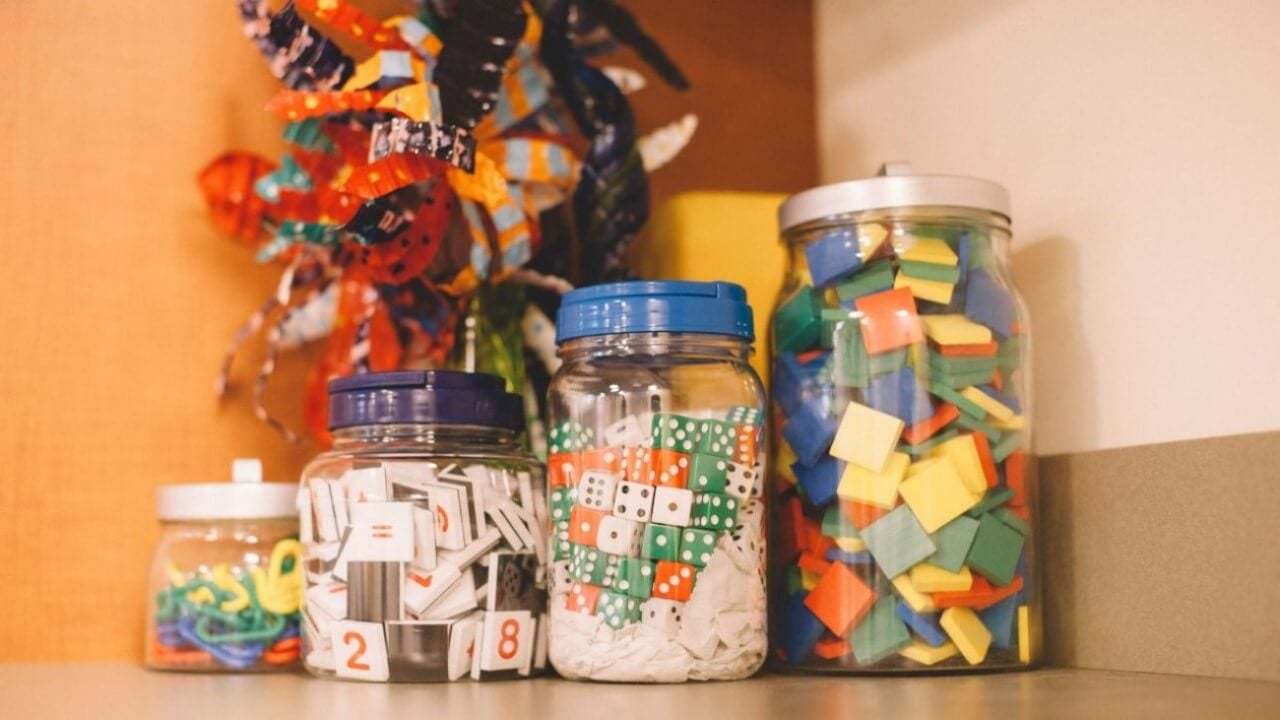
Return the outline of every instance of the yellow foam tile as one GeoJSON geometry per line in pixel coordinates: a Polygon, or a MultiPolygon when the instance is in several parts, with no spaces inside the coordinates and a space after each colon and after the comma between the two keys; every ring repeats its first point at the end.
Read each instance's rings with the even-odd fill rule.
{"type": "Polygon", "coordinates": [[[779,437],[777,448],[773,462],[773,468],[775,473],[790,484],[795,485],[797,480],[792,470],[792,466],[798,459],[794,451],[784,438],[779,437]]]}
{"type": "Polygon", "coordinates": [[[899,272],[895,279],[894,288],[908,288],[914,297],[920,299],[942,304],[949,304],[952,300],[955,285],[950,283],[907,276],[905,273],[899,272]]]}
{"type": "Polygon", "coordinates": [[[800,571],[800,576],[801,586],[807,590],[812,590],[818,583],[821,578],[821,575],[802,569],[800,571]]]}
{"type": "Polygon", "coordinates": [[[866,223],[858,225],[859,256],[864,262],[874,255],[888,236],[888,229],[883,225],[876,223],[866,223]]]}
{"type": "Polygon", "coordinates": [[[927,457],[910,464],[907,469],[905,474],[905,478],[909,478],[919,474],[938,462],[938,458],[927,458],[927,457]]]}
{"type": "Polygon", "coordinates": [[[958,257],[945,241],[934,238],[910,238],[903,243],[910,246],[898,253],[898,257],[902,260],[937,264],[941,265],[954,266],[958,265],[958,257]]]}
{"type": "Polygon", "coordinates": [[[937,609],[931,596],[916,589],[909,578],[909,573],[904,573],[891,580],[893,586],[903,601],[914,611],[918,613],[932,612],[937,609]]]}
{"type": "Polygon", "coordinates": [[[883,471],[895,449],[904,426],[903,420],[855,402],[850,402],[845,410],[830,449],[830,455],[878,473],[883,471]]]}
{"type": "Polygon", "coordinates": [[[937,315],[921,315],[920,318],[924,325],[924,330],[927,337],[942,345],[961,344],[985,344],[991,342],[993,335],[989,328],[969,320],[966,316],[959,314],[939,314],[937,315]]]}
{"type": "Polygon", "coordinates": [[[884,469],[878,473],[853,463],[847,464],[837,487],[837,495],[843,499],[863,502],[891,510],[897,502],[898,488],[910,463],[910,458],[907,454],[895,452],[891,456],[884,469]]]}
{"type": "Polygon", "coordinates": [[[972,386],[962,390],[961,395],[988,412],[990,416],[999,421],[1006,421],[1014,416],[1014,411],[977,388],[972,386]]]}
{"type": "Polygon", "coordinates": [[[972,434],[958,435],[934,448],[929,453],[929,457],[934,459],[947,458],[952,462],[969,492],[981,496],[987,491],[986,477],[978,450],[972,434]]]}
{"type": "Polygon", "coordinates": [[[978,498],[969,491],[952,461],[944,456],[923,470],[908,478],[899,486],[899,493],[927,533],[932,533],[976,504],[978,498]]]}
{"type": "Polygon", "coordinates": [[[1015,415],[1005,421],[990,420],[989,424],[999,429],[1006,430],[1022,430],[1024,427],[1023,416],[1019,415],[1015,415]]]}
{"type": "Polygon", "coordinates": [[[901,656],[927,666],[931,666],[956,655],[959,651],[955,644],[949,641],[936,648],[919,639],[915,639],[905,648],[898,652],[901,656]]]}
{"type": "Polygon", "coordinates": [[[833,539],[838,548],[845,552],[857,552],[865,550],[867,546],[863,540],[858,537],[838,537],[833,539]]]}
{"type": "Polygon", "coordinates": [[[970,665],[980,664],[985,658],[991,642],[991,634],[974,611],[966,607],[953,607],[943,611],[939,624],[970,665]]]}
{"type": "Polygon", "coordinates": [[[1028,606],[1023,605],[1018,607],[1017,612],[1018,639],[1019,659],[1023,664],[1030,663],[1032,658],[1031,637],[1028,606]]]}
{"type": "Polygon", "coordinates": [[[972,587],[973,579],[971,572],[968,567],[963,566],[959,572],[952,572],[940,567],[927,563],[920,563],[910,569],[909,573],[912,585],[918,590],[924,592],[934,592],[967,591],[972,587]]]}

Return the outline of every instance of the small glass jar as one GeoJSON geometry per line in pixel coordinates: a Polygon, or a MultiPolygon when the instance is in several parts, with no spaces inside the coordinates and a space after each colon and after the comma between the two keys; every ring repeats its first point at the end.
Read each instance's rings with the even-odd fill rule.
{"type": "Polygon", "coordinates": [[[588,287],[565,294],[558,316],[557,340],[563,363],[551,382],[548,469],[552,531],[551,663],[565,678],[628,682],[743,679],[759,670],[767,650],[764,565],[762,469],[763,387],[750,365],[753,319],[742,287],[724,282],[624,282],[588,287]]]}
{"type": "Polygon", "coordinates": [[[827,672],[917,672],[1026,668],[1039,661],[1039,589],[1034,560],[1035,469],[1031,449],[1028,317],[1009,272],[1009,201],[1005,189],[988,181],[961,177],[912,175],[908,165],[883,168],[879,177],[819,187],[791,196],[780,209],[780,223],[790,260],[772,326],[773,493],[773,643],[780,668],[827,672]]]}
{"type": "Polygon", "coordinates": [[[301,537],[305,550],[306,599],[303,614],[304,664],[316,676],[376,682],[424,682],[527,677],[544,668],[546,660],[545,567],[547,511],[542,466],[521,447],[524,419],[522,398],[506,392],[503,380],[490,375],[447,371],[367,373],[329,383],[332,449],[317,456],[303,471],[299,496],[301,537]]]}
{"type": "Polygon", "coordinates": [[[255,460],[237,460],[233,466],[233,482],[160,486],[157,491],[157,516],[163,526],[149,575],[149,598],[144,660],[150,669],[226,672],[293,670],[300,655],[299,605],[302,589],[301,548],[297,539],[296,488],[290,483],[261,483],[261,464],[255,460]]]}

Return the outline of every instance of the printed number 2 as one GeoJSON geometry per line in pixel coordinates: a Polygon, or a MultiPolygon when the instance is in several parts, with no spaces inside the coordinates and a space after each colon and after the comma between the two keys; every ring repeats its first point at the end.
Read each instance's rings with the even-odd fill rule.
{"type": "Polygon", "coordinates": [[[520,624],[518,620],[513,618],[508,618],[501,623],[499,630],[500,637],[497,649],[498,656],[504,660],[509,660],[515,657],[519,651],[519,640],[520,624]]]}
{"type": "Polygon", "coordinates": [[[367,642],[363,636],[359,633],[354,631],[350,631],[344,634],[343,639],[343,644],[349,646],[354,642],[356,648],[347,661],[347,667],[354,670],[367,671],[371,669],[367,663],[359,661],[367,651],[367,642]]]}

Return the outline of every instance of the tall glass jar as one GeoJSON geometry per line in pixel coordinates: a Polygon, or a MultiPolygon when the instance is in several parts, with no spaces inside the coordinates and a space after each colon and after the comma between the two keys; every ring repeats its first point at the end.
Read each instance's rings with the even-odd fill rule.
{"type": "Polygon", "coordinates": [[[331,381],[329,421],[335,444],[305,467],[298,496],[306,585],[303,625],[305,667],[317,676],[379,682],[420,682],[527,677],[544,667],[546,658],[545,567],[547,512],[542,466],[519,444],[525,421],[521,397],[505,392],[503,380],[489,375],[442,371],[370,373],[331,381]]]}
{"type": "Polygon", "coordinates": [[[763,387],[748,361],[753,337],[751,310],[742,287],[724,282],[626,282],[589,287],[565,294],[558,316],[557,338],[563,363],[551,383],[548,473],[552,527],[551,663],[562,676],[575,679],[638,682],[735,679],[753,675],[766,656],[762,467],[763,387]]]}
{"type": "Polygon", "coordinates": [[[293,484],[263,483],[260,462],[242,458],[233,464],[233,482],[164,485],[157,489],[157,516],[163,526],[150,570],[145,663],[151,669],[216,672],[293,670],[299,657],[299,602],[302,590],[301,551],[298,541],[293,484]]]}
{"type": "Polygon", "coordinates": [[[1025,668],[1038,661],[1040,601],[1034,550],[1036,486],[1031,444],[1028,318],[1009,273],[1010,226],[1007,191],[992,182],[964,177],[912,175],[908,166],[886,166],[879,177],[819,187],[791,196],[780,209],[780,225],[790,260],[772,327],[772,503],[775,516],[772,568],[773,645],[780,668],[827,672],[924,671],[1025,668]]]}

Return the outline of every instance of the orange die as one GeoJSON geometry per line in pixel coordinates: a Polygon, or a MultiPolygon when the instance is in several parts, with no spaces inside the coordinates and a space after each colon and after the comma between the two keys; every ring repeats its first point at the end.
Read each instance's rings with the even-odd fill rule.
{"type": "Polygon", "coordinates": [[[574,583],[566,597],[565,605],[568,611],[587,615],[594,615],[601,588],[586,583],[574,583]]]}
{"type": "Polygon", "coordinates": [[[580,474],[590,471],[599,471],[617,475],[620,471],[623,457],[623,451],[615,448],[599,448],[601,449],[584,450],[577,453],[579,459],[577,468],[580,474]]]}
{"type": "Polygon", "coordinates": [[[691,595],[695,578],[695,570],[692,565],[671,561],[659,561],[656,565],[654,575],[654,582],[652,588],[652,596],[677,601],[687,601],[691,595]]]}
{"type": "Polygon", "coordinates": [[[804,604],[831,632],[842,637],[872,606],[877,598],[876,593],[842,563],[831,563],[818,582],[805,598],[804,604]]]}
{"type": "Polygon", "coordinates": [[[576,505],[571,509],[568,537],[569,541],[581,545],[596,546],[600,523],[609,513],[605,510],[597,510],[580,505],[576,505]]]}
{"type": "Polygon", "coordinates": [[[759,431],[758,426],[747,424],[741,424],[736,426],[736,443],[734,453],[734,461],[743,464],[754,464],[758,455],[759,431]]]}
{"type": "Polygon", "coordinates": [[[856,308],[862,314],[861,329],[867,353],[874,355],[924,341],[923,328],[918,316],[915,302],[910,288],[903,287],[860,297],[855,302],[856,308]]]}
{"type": "Polygon", "coordinates": [[[624,447],[621,452],[619,470],[624,481],[643,484],[653,484],[648,475],[648,468],[651,452],[650,448],[640,447],[624,447]]]}
{"type": "Polygon", "coordinates": [[[685,488],[687,484],[689,463],[689,455],[674,450],[664,449],[653,449],[649,456],[648,482],[655,485],[679,488],[685,488]]]}
{"type": "Polygon", "coordinates": [[[548,456],[547,465],[547,473],[548,483],[551,488],[570,487],[576,486],[580,476],[578,454],[570,452],[552,454],[548,456]]]}

